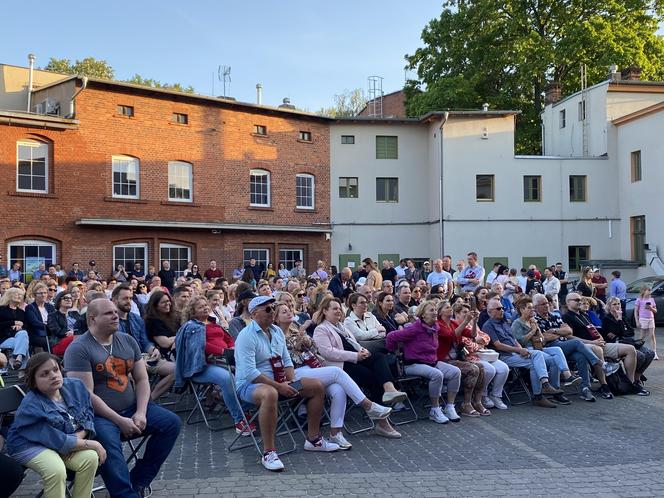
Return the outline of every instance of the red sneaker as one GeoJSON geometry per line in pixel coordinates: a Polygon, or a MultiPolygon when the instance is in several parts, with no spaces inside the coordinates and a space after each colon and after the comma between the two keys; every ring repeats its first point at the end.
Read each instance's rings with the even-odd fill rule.
{"type": "Polygon", "coordinates": [[[249,436],[250,434],[254,433],[256,429],[256,425],[253,423],[250,424],[248,428],[247,427],[244,421],[245,420],[242,420],[236,424],[235,425],[235,429],[237,434],[241,434],[243,436],[249,436]]]}

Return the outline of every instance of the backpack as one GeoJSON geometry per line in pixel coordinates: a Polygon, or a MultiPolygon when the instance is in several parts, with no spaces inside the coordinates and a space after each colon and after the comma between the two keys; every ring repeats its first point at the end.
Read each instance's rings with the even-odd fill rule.
{"type": "Polygon", "coordinates": [[[634,391],[634,387],[625,374],[624,367],[620,362],[621,367],[617,371],[610,375],[606,377],[607,383],[610,390],[616,396],[632,394],[634,391]]]}

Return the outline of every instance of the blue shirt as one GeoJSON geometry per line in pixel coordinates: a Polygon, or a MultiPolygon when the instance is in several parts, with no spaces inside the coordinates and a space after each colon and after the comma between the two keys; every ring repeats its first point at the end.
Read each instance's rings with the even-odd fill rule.
{"type": "Polygon", "coordinates": [[[281,329],[274,325],[270,325],[271,341],[256,322],[253,321],[239,333],[235,343],[236,381],[238,387],[247,383],[251,383],[262,374],[274,379],[272,367],[270,359],[277,356],[281,356],[284,368],[294,367],[287,347],[285,337],[281,329]]]}
{"type": "Polygon", "coordinates": [[[431,286],[445,284],[453,279],[452,278],[451,274],[443,270],[442,272],[435,272],[437,271],[432,272],[428,275],[426,280],[431,286]]]}
{"type": "Polygon", "coordinates": [[[609,288],[609,295],[612,297],[616,297],[623,301],[626,300],[626,285],[620,278],[616,278],[611,281],[609,288]]]}
{"type": "Polygon", "coordinates": [[[457,279],[457,283],[461,286],[463,291],[475,291],[478,287],[482,285],[482,281],[484,277],[484,270],[481,266],[477,265],[474,267],[466,266],[459,275],[457,279]],[[476,279],[480,281],[480,283],[476,285],[469,282],[471,279],[476,279]]]}
{"type": "MultiPolygon", "coordinates": [[[[489,335],[492,343],[497,341],[508,346],[521,347],[513,336],[510,324],[504,319],[500,321],[493,319],[488,319],[482,327],[482,331],[488,335],[489,335]]],[[[500,354],[510,355],[511,353],[500,352],[500,354]]]]}

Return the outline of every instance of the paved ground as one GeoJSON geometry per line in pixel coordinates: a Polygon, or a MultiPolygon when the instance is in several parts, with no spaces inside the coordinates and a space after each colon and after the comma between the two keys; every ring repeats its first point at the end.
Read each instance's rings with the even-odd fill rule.
{"type": "MultiPolygon", "coordinates": [[[[631,396],[588,403],[573,397],[573,405],[548,410],[527,405],[512,407],[507,411],[493,410],[493,416],[463,420],[459,423],[441,426],[425,420],[399,427],[404,436],[402,440],[387,440],[366,433],[348,438],[355,445],[351,451],[324,455],[307,453],[301,450],[283,457],[287,470],[281,474],[270,474],[259,465],[256,451],[252,448],[230,453],[225,450],[231,436],[230,431],[210,432],[201,424],[185,426],[177,445],[154,485],[154,496],[200,497],[237,496],[402,495],[431,496],[502,495],[567,496],[571,495],[632,496],[664,496],[664,361],[654,363],[648,372],[650,397],[631,396]]],[[[34,474],[30,473],[17,497],[34,496],[39,487],[34,474]]],[[[664,340],[664,330],[659,330],[660,341],[664,340]]]]}

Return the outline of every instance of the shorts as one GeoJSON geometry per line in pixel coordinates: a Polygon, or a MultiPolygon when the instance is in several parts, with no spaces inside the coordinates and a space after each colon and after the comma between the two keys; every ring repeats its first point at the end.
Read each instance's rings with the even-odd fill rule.
{"type": "Polygon", "coordinates": [[[603,351],[605,358],[608,358],[618,360],[620,359],[618,352],[619,343],[608,343],[604,345],[603,351]]]}
{"type": "Polygon", "coordinates": [[[156,364],[150,364],[149,361],[151,355],[147,354],[148,353],[143,353],[143,359],[145,363],[147,372],[149,376],[157,375],[159,370],[163,365],[167,363],[167,360],[160,358],[156,364]]]}
{"type": "Polygon", "coordinates": [[[644,329],[651,329],[655,328],[655,322],[654,318],[639,318],[639,328],[644,329]]]}
{"type": "Polygon", "coordinates": [[[254,404],[253,398],[253,394],[256,389],[263,384],[257,383],[246,382],[237,388],[237,394],[240,399],[246,403],[254,404]]]}

